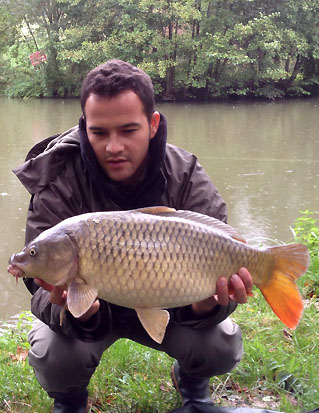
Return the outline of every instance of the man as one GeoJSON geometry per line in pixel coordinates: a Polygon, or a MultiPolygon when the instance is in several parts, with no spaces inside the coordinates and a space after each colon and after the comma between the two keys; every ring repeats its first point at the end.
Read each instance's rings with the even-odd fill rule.
{"type": "MultiPolygon", "coordinates": [[[[166,143],[166,119],[154,109],[154,94],[151,80],[144,72],[125,62],[112,60],[90,71],[82,85],[81,99],[82,115],[78,126],[62,134],[39,143],[28,154],[26,163],[14,171],[32,195],[27,218],[26,242],[30,241],[43,231],[68,217],[88,212],[128,209],[159,205],[196,211],[226,221],[226,205],[194,155],[166,143]]],[[[199,407],[203,411],[212,404],[209,389],[209,377],[230,371],[240,360],[242,353],[241,329],[227,317],[235,310],[237,303],[245,303],[252,290],[252,278],[246,269],[241,269],[231,279],[229,286],[223,276],[218,280],[216,296],[189,306],[170,310],[171,319],[162,344],[155,343],[143,329],[134,311],[98,299],[81,318],[75,319],[67,310],[62,326],[59,318],[60,308],[66,301],[66,287],[54,287],[40,280],[24,280],[33,295],[31,309],[40,321],[29,334],[30,345],[29,360],[41,385],[54,400],[54,412],[85,412],[87,408],[87,386],[104,351],[119,338],[126,337],[142,344],[165,352],[177,360],[172,369],[173,382],[181,395],[185,408],[199,407]]]]}

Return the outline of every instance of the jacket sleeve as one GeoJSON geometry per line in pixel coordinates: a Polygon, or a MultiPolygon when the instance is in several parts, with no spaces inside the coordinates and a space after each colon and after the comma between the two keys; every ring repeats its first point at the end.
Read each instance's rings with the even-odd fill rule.
{"type": "MultiPolygon", "coordinates": [[[[50,228],[68,217],[79,214],[79,205],[76,195],[65,177],[59,176],[56,180],[51,183],[41,191],[36,193],[31,196],[27,217],[25,243],[27,244],[48,228],[50,228]]],[[[25,283],[27,287],[32,294],[37,290],[38,286],[34,283],[33,279],[24,279],[25,283]]]]}
{"type": "Polygon", "coordinates": [[[168,205],[177,209],[183,209],[201,213],[218,219],[224,222],[227,222],[227,209],[224,201],[217,189],[197,159],[195,155],[172,145],[167,145],[167,150],[163,172],[166,179],[165,201],[168,205]]]}
{"type": "MultiPolygon", "coordinates": [[[[53,330],[64,334],[71,337],[76,337],[86,341],[92,341],[101,339],[107,334],[109,326],[111,322],[111,317],[108,304],[102,300],[99,311],[87,323],[81,323],[67,311],[65,312],[62,325],[60,322],[60,315],[61,307],[50,302],[49,297],[49,292],[40,287],[31,279],[26,279],[25,282],[28,288],[33,295],[31,302],[31,311],[36,317],[46,324],[53,330]]],[[[34,195],[31,200],[28,213],[26,229],[26,242],[29,242],[42,232],[63,220],[69,217],[82,213],[81,208],[81,202],[73,192],[67,180],[63,178],[63,173],[57,179],[50,184],[42,191],[34,195]]]]}
{"type": "Polygon", "coordinates": [[[199,162],[198,162],[194,156],[192,167],[184,185],[182,203],[183,201],[183,209],[185,209],[211,216],[227,223],[227,210],[225,202],[215,186],[199,162]]]}
{"type": "Polygon", "coordinates": [[[100,310],[85,323],[79,321],[71,315],[70,311],[61,312],[61,307],[50,302],[50,293],[40,287],[35,292],[31,300],[31,309],[33,314],[39,319],[50,327],[53,331],[58,332],[73,338],[77,338],[84,341],[91,341],[102,340],[108,332],[111,325],[111,314],[108,302],[100,300],[100,310]]]}

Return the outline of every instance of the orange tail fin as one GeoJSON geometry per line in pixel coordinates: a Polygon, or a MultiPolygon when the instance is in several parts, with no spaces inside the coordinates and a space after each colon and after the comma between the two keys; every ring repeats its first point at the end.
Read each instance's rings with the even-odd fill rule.
{"type": "Polygon", "coordinates": [[[292,329],[296,328],[302,316],[303,310],[303,304],[298,287],[295,281],[306,272],[309,264],[309,253],[307,247],[301,244],[292,244],[288,245],[268,248],[275,256],[275,268],[268,282],[264,285],[259,286],[264,297],[274,312],[285,325],[292,329]]]}

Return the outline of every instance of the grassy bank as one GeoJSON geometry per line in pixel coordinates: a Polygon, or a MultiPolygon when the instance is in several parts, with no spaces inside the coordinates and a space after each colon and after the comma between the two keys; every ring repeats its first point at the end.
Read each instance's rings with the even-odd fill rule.
{"type": "MultiPolygon", "coordinates": [[[[312,261],[309,272],[298,282],[304,298],[305,310],[301,323],[295,331],[286,330],[271,311],[258,291],[254,290],[254,296],[247,305],[239,306],[233,317],[243,330],[245,354],[240,364],[229,374],[211,379],[212,398],[215,404],[223,406],[248,406],[258,408],[266,408],[291,413],[302,412],[319,406],[319,302],[318,298],[319,286],[319,228],[318,215],[305,212],[295,226],[296,239],[309,245],[312,261]]],[[[179,406],[180,401],[170,381],[169,374],[172,361],[167,355],[146,348],[126,340],[120,340],[106,352],[90,384],[90,400],[92,404],[92,412],[126,413],[131,412],[158,412],[163,413],[179,406]]],[[[38,384],[27,360],[28,345],[26,337],[33,318],[27,313],[22,313],[16,326],[8,329],[0,336],[0,412],[50,412],[52,403],[38,384]]]]}

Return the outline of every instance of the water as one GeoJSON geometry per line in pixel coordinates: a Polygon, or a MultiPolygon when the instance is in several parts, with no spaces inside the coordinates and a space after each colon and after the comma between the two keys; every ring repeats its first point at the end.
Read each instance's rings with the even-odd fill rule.
{"type": "MultiPolygon", "coordinates": [[[[291,226],[300,215],[300,210],[319,210],[319,99],[308,99],[277,102],[243,102],[199,104],[162,104],[157,107],[168,118],[169,142],[195,153],[227,202],[230,222],[249,242],[269,244],[277,240],[286,242],[292,240],[291,226]]],[[[0,245],[0,277],[2,285],[2,299],[0,305],[0,320],[4,320],[20,311],[30,309],[30,296],[21,281],[17,284],[6,271],[9,256],[23,247],[25,219],[29,201],[29,195],[12,173],[11,169],[23,162],[27,152],[33,144],[46,137],[66,130],[76,124],[80,115],[80,106],[78,100],[20,100],[0,98],[1,151],[0,158],[0,226],[3,236],[0,245]]]]}

